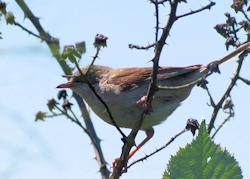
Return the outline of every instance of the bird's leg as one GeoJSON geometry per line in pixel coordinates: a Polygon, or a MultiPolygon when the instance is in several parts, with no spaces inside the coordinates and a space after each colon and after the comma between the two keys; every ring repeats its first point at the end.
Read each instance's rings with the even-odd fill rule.
{"type": "MultiPolygon", "coordinates": [[[[145,130],[146,136],[146,138],[139,144],[135,147],[136,148],[132,150],[129,154],[128,159],[130,159],[139,149],[153,137],[154,133],[154,132],[153,128],[149,128],[151,129],[147,129],[145,130]]],[[[117,159],[113,159],[115,160],[112,162],[113,169],[114,171],[117,164],[118,160],[120,160],[120,158],[115,158],[117,159]]]]}
{"type": "Polygon", "coordinates": [[[153,137],[154,133],[154,132],[153,128],[151,128],[146,130],[145,129],[146,137],[140,144],[139,144],[134,148],[136,149],[134,149],[129,153],[129,157],[127,158],[131,158],[139,149],[153,137]]]}

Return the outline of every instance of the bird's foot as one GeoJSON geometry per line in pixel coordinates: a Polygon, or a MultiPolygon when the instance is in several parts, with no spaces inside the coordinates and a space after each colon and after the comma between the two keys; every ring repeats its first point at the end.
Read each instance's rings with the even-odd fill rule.
{"type": "Polygon", "coordinates": [[[147,96],[145,96],[141,97],[138,101],[137,99],[136,104],[140,105],[141,106],[145,109],[146,114],[151,114],[149,113],[153,112],[152,106],[150,104],[147,100],[147,96]]]}

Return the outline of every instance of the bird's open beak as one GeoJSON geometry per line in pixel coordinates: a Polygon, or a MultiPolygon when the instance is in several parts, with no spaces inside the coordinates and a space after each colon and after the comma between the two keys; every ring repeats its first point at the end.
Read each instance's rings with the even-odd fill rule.
{"type": "Polygon", "coordinates": [[[58,85],[56,88],[72,88],[73,87],[73,83],[74,82],[70,81],[69,82],[58,85]]]}

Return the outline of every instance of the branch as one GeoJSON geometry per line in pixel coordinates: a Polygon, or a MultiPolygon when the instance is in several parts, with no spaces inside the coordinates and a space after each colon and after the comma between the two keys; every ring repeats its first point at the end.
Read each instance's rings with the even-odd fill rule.
{"type": "Polygon", "coordinates": [[[14,25],[19,27],[26,32],[31,35],[35,37],[44,41],[48,40],[49,39],[44,39],[46,38],[40,36],[36,34],[30,30],[23,26],[19,23],[15,21],[13,23],[14,25]]]}
{"type": "Polygon", "coordinates": [[[243,61],[246,56],[248,52],[245,51],[239,56],[238,65],[235,73],[227,89],[219,101],[214,107],[211,119],[210,120],[208,127],[208,133],[210,134],[212,129],[214,126],[215,121],[218,114],[218,113],[222,107],[222,106],[224,102],[230,94],[232,90],[236,84],[236,82],[238,79],[242,65],[243,61]]]}
{"type": "Polygon", "coordinates": [[[240,76],[237,78],[246,84],[246,85],[250,85],[250,80],[248,80],[244,78],[243,78],[240,76]]]}
{"type": "Polygon", "coordinates": [[[219,126],[211,137],[213,139],[224,125],[231,119],[231,116],[230,115],[225,119],[224,120],[219,126]]]}
{"type": "Polygon", "coordinates": [[[88,86],[97,98],[104,106],[112,123],[122,136],[122,140],[124,144],[125,143],[127,139],[126,139],[127,137],[126,136],[119,127],[116,123],[110,110],[107,104],[102,98],[96,91],[95,88],[87,78],[86,74],[83,74],[77,62],[75,64],[81,76],[86,82],[88,86]]]}
{"type": "Polygon", "coordinates": [[[176,17],[178,19],[188,16],[198,13],[205,10],[210,10],[212,6],[213,6],[217,3],[211,1],[208,5],[205,6],[200,8],[200,9],[190,11],[190,12],[180,15],[176,17]]]}
{"type": "Polygon", "coordinates": [[[101,141],[97,135],[91,119],[88,112],[84,102],[80,96],[75,93],[73,93],[73,96],[77,102],[78,105],[84,120],[85,125],[87,129],[91,135],[92,136],[91,141],[97,145],[93,146],[97,163],[98,163],[100,172],[102,177],[102,179],[108,179],[110,174],[110,172],[107,167],[103,152],[100,143],[101,141]]]}
{"type": "Polygon", "coordinates": [[[210,105],[213,107],[215,107],[215,103],[213,98],[208,88],[205,88],[206,91],[209,97],[210,101],[210,105]]]}
{"type": "Polygon", "coordinates": [[[156,4],[156,3],[159,4],[164,5],[164,3],[169,1],[171,0],[150,0],[151,3],[156,4]]]}
{"type": "MultiPolygon", "coordinates": [[[[159,4],[158,0],[151,0],[150,2],[154,4],[155,8],[155,15],[156,19],[155,34],[155,42],[159,41],[158,40],[159,26],[159,4]]],[[[162,4],[164,3],[163,1],[162,4]]]]}
{"type": "Polygon", "coordinates": [[[154,43],[152,44],[150,44],[146,46],[142,46],[130,44],[128,45],[130,49],[144,50],[147,50],[155,46],[157,44],[154,43]]]}
{"type": "MultiPolygon", "coordinates": [[[[145,160],[159,152],[168,146],[177,138],[183,134],[188,130],[186,129],[184,129],[178,133],[173,137],[164,145],[161,147],[157,149],[153,152],[147,155],[146,155],[143,157],[133,162],[129,165],[128,164],[127,169],[131,167],[137,163],[141,162],[145,160]]],[[[123,170],[123,173],[127,171],[125,170],[123,170]]]]}
{"type": "MultiPolygon", "coordinates": [[[[90,65],[90,67],[93,66],[93,65],[98,57],[99,56],[100,48],[96,48],[96,52],[94,56],[93,57],[92,61],[90,65]]],[[[89,70],[87,70],[86,75],[88,71],[89,70]]]]}
{"type": "Polygon", "coordinates": [[[147,114],[148,108],[150,108],[150,105],[153,99],[153,95],[154,95],[157,88],[157,76],[159,65],[159,61],[162,50],[166,40],[173,25],[176,20],[176,15],[177,7],[179,2],[178,1],[174,1],[174,2],[170,4],[171,9],[170,10],[170,15],[165,27],[163,28],[163,32],[159,40],[156,44],[155,53],[155,55],[152,60],[153,64],[153,68],[151,76],[151,81],[147,95],[147,99],[148,107],[144,109],[141,115],[139,120],[138,120],[130,133],[127,138],[127,142],[123,146],[121,155],[116,167],[113,172],[111,178],[112,179],[117,179],[121,176],[124,166],[126,171],[126,167],[128,160],[129,153],[131,149],[134,144],[134,140],[139,130],[140,129],[144,119],[147,114]]]}
{"type": "MultiPolygon", "coordinates": [[[[27,5],[23,0],[16,0],[16,2],[22,10],[27,18],[30,20],[37,30],[42,38],[44,38],[51,52],[59,64],[63,71],[66,75],[71,75],[72,73],[71,69],[70,68],[62,58],[61,55],[60,51],[59,42],[54,40],[56,39],[53,37],[48,33],[46,33],[39,21],[40,20],[36,17],[34,15],[27,5]]],[[[87,115],[87,110],[85,105],[81,97],[76,94],[73,94],[74,98],[75,98],[82,113],[83,117],[87,117],[88,118],[84,118],[84,121],[87,129],[90,133],[93,139],[93,141],[91,141],[97,145],[93,145],[98,163],[100,168],[101,177],[104,179],[108,179],[110,171],[107,169],[106,164],[100,144],[100,139],[98,138],[96,133],[92,122],[88,114],[87,115]]]]}
{"type": "Polygon", "coordinates": [[[67,111],[63,110],[56,105],[55,104],[55,108],[59,111],[61,112],[61,114],[65,116],[73,122],[77,124],[90,138],[91,136],[88,130],[83,126],[75,115],[73,111],[70,109],[69,111],[72,113],[73,117],[68,114],[67,111]]]}
{"type": "Polygon", "coordinates": [[[244,16],[247,20],[249,23],[250,21],[250,19],[244,10],[241,11],[244,16]]]}
{"type": "Polygon", "coordinates": [[[55,39],[57,38],[52,37],[50,34],[45,32],[39,21],[39,18],[35,17],[34,15],[27,5],[24,1],[25,0],[15,0],[16,2],[22,10],[27,18],[30,20],[35,27],[39,33],[40,36],[44,39],[48,46],[52,54],[56,59],[62,69],[66,75],[70,75],[72,72],[70,68],[66,63],[64,60],[61,60],[61,56],[59,44],[58,39],[56,42],[55,39]]]}

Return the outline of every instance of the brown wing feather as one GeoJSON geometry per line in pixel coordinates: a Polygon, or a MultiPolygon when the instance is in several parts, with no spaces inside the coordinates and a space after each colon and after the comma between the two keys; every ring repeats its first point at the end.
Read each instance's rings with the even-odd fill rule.
{"type": "MultiPolygon", "coordinates": [[[[124,91],[132,89],[140,86],[152,78],[149,77],[151,76],[152,68],[150,67],[146,67],[144,68],[126,68],[112,69],[110,73],[109,72],[109,77],[107,81],[108,84],[116,85],[120,86],[121,91],[124,91]]],[[[175,77],[200,69],[203,65],[193,65],[195,66],[179,67],[160,67],[158,73],[158,80],[160,81],[175,77]]]]}
{"type": "Polygon", "coordinates": [[[114,69],[112,70],[112,74],[109,78],[108,83],[110,84],[119,85],[122,91],[131,89],[138,86],[142,85],[145,81],[146,79],[150,78],[151,70],[152,72],[151,68],[123,68],[119,69],[114,69]]]}

